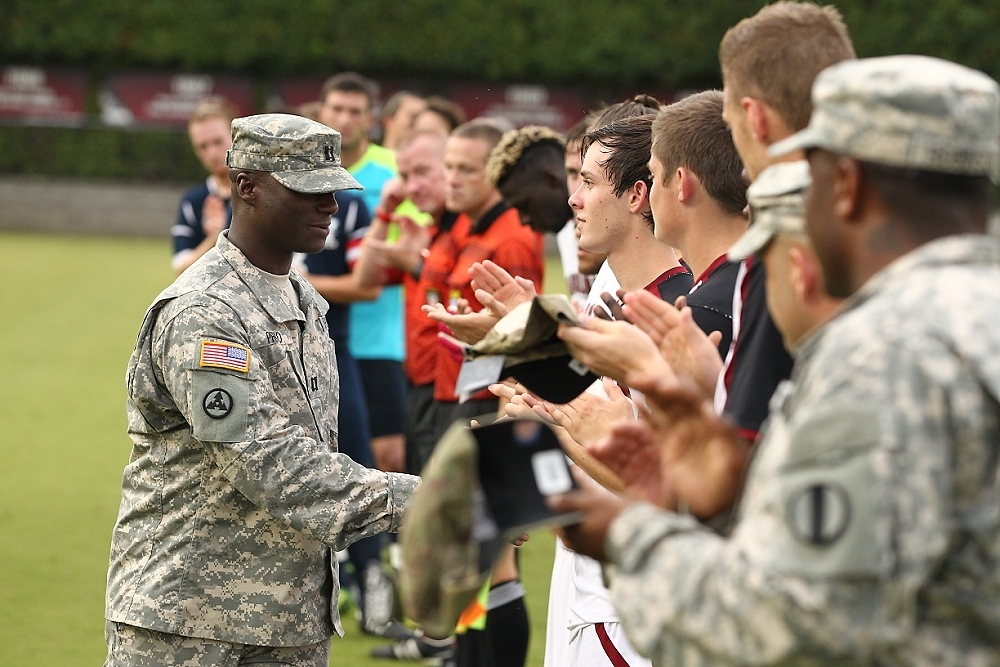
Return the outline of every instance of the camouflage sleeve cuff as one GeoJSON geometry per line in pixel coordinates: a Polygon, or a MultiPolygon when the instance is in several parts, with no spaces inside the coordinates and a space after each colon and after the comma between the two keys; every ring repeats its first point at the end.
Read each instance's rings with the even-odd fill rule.
{"type": "Polygon", "coordinates": [[[612,523],[606,538],[605,549],[609,561],[623,573],[629,573],[642,565],[648,553],[663,539],[675,534],[706,531],[705,527],[692,517],[660,509],[652,504],[640,502],[629,505],[612,523]]]}
{"type": "Polygon", "coordinates": [[[405,511],[408,506],[413,493],[420,481],[419,476],[399,473],[387,473],[389,478],[389,512],[391,517],[390,526],[387,532],[397,533],[400,529],[405,511]]]}

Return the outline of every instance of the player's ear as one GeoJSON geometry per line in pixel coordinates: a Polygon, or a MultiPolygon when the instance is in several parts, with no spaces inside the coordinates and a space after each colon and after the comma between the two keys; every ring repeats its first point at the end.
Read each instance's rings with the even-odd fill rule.
{"type": "Polygon", "coordinates": [[[633,213],[641,212],[649,209],[649,185],[645,180],[640,180],[635,182],[631,188],[627,191],[630,211],[633,213]]]}
{"type": "Polygon", "coordinates": [[[679,167],[675,175],[678,185],[677,191],[678,195],[678,203],[684,203],[689,202],[696,192],[700,182],[696,174],[690,170],[684,167],[679,167]]]}
{"type": "Polygon", "coordinates": [[[749,128],[753,137],[759,142],[764,143],[768,141],[769,133],[767,108],[763,102],[753,97],[746,96],[740,99],[740,103],[746,115],[749,128]]]}

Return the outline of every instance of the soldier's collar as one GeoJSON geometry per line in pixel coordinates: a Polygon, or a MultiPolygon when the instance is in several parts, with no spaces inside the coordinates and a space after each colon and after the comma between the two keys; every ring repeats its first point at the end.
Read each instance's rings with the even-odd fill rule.
{"type": "MultiPolygon", "coordinates": [[[[220,234],[216,246],[221,257],[232,266],[243,282],[247,285],[269,316],[276,322],[286,322],[294,320],[305,321],[305,316],[302,310],[290,304],[281,289],[271,284],[230,240],[228,239],[228,230],[220,234]]],[[[301,283],[306,282],[293,270],[291,278],[301,296],[305,297],[307,293],[303,291],[301,283]]]]}

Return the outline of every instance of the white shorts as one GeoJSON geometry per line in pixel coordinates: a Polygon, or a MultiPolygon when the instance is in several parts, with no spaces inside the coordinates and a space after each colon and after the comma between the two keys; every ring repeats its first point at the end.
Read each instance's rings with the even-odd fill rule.
{"type": "Polygon", "coordinates": [[[652,667],[652,662],[636,653],[627,639],[620,623],[600,623],[579,627],[570,643],[568,666],[577,667],[652,667]]]}

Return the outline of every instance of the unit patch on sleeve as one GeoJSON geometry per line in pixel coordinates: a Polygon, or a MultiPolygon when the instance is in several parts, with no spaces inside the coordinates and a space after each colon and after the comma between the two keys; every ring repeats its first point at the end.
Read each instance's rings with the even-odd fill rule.
{"type": "Polygon", "coordinates": [[[248,373],[250,365],[250,349],[233,343],[202,340],[200,344],[199,361],[199,367],[208,367],[225,369],[243,373],[248,373]]]}

